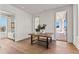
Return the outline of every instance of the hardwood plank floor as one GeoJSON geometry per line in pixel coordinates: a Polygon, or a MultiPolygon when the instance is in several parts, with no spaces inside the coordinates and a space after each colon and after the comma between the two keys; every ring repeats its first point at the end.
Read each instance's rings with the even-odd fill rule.
{"type": "Polygon", "coordinates": [[[51,44],[49,49],[47,49],[44,47],[36,44],[32,45],[30,43],[30,39],[26,39],[21,41],[15,42],[9,39],[0,39],[0,53],[3,54],[78,54],[79,52],[75,47],[74,45],[66,42],[60,41],[53,41],[52,44],[51,44]]]}
{"type": "Polygon", "coordinates": [[[66,38],[66,34],[62,33],[56,33],[56,40],[63,41],[67,41],[66,38]]]}

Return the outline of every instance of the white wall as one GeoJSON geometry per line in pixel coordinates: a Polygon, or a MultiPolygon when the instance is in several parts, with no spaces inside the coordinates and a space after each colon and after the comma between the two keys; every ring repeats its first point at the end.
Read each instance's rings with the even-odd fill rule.
{"type": "Polygon", "coordinates": [[[46,11],[43,12],[36,15],[37,16],[41,17],[40,18],[40,23],[43,24],[47,24],[46,31],[46,32],[50,32],[54,33],[55,31],[54,24],[55,26],[54,22],[55,20],[55,16],[56,12],[62,11],[66,10],[67,12],[67,20],[68,22],[67,29],[68,27],[67,32],[67,41],[71,43],[73,42],[73,28],[72,30],[73,26],[72,22],[73,20],[73,8],[72,7],[74,6],[70,5],[68,6],[66,6],[59,8],[46,11]]]}
{"type": "Polygon", "coordinates": [[[50,12],[46,12],[39,15],[40,20],[40,24],[47,24],[45,31],[48,32],[52,32],[53,34],[54,30],[54,14],[53,13],[49,11],[50,12]]]}
{"type": "Polygon", "coordinates": [[[7,11],[15,16],[15,41],[21,40],[28,37],[28,33],[32,32],[32,15],[30,15],[30,14],[23,11],[10,5],[0,5],[0,10],[2,10],[7,11]]]}
{"type": "Polygon", "coordinates": [[[74,32],[73,36],[74,40],[73,39],[73,43],[79,50],[79,40],[78,35],[79,37],[78,29],[78,27],[79,29],[78,24],[79,26],[78,21],[79,23],[78,18],[78,13],[79,7],[77,4],[73,5],[73,34],[74,32]]]}

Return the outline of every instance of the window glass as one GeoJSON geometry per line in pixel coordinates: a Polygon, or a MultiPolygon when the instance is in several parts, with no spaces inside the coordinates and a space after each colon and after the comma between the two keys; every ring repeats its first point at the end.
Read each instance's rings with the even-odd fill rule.
{"type": "Polygon", "coordinates": [[[7,27],[7,17],[5,16],[0,15],[0,32],[5,32],[7,27]]]}

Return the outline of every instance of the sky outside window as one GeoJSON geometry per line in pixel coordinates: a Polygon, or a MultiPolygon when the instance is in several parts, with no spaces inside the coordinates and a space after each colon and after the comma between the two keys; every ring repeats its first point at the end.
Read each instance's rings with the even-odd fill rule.
{"type": "Polygon", "coordinates": [[[7,17],[5,16],[0,16],[0,32],[5,32],[6,31],[7,23],[7,17]]]}
{"type": "Polygon", "coordinates": [[[4,16],[0,16],[0,26],[6,26],[7,24],[7,18],[4,16]]]}

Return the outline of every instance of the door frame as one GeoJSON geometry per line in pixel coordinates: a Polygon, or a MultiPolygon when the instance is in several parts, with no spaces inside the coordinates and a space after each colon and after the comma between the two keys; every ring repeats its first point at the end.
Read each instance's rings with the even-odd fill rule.
{"type": "MultiPolygon", "coordinates": [[[[68,42],[67,38],[68,38],[67,34],[68,24],[68,11],[66,10],[59,10],[61,11],[56,11],[54,15],[54,34],[55,32],[54,37],[56,41],[56,28],[55,24],[56,20],[56,12],[59,12],[66,11],[66,18],[67,22],[66,27],[67,25],[66,32],[66,41],[64,42],[68,42]]],[[[61,41],[62,41],[62,40],[61,39],[61,41]]]]}

